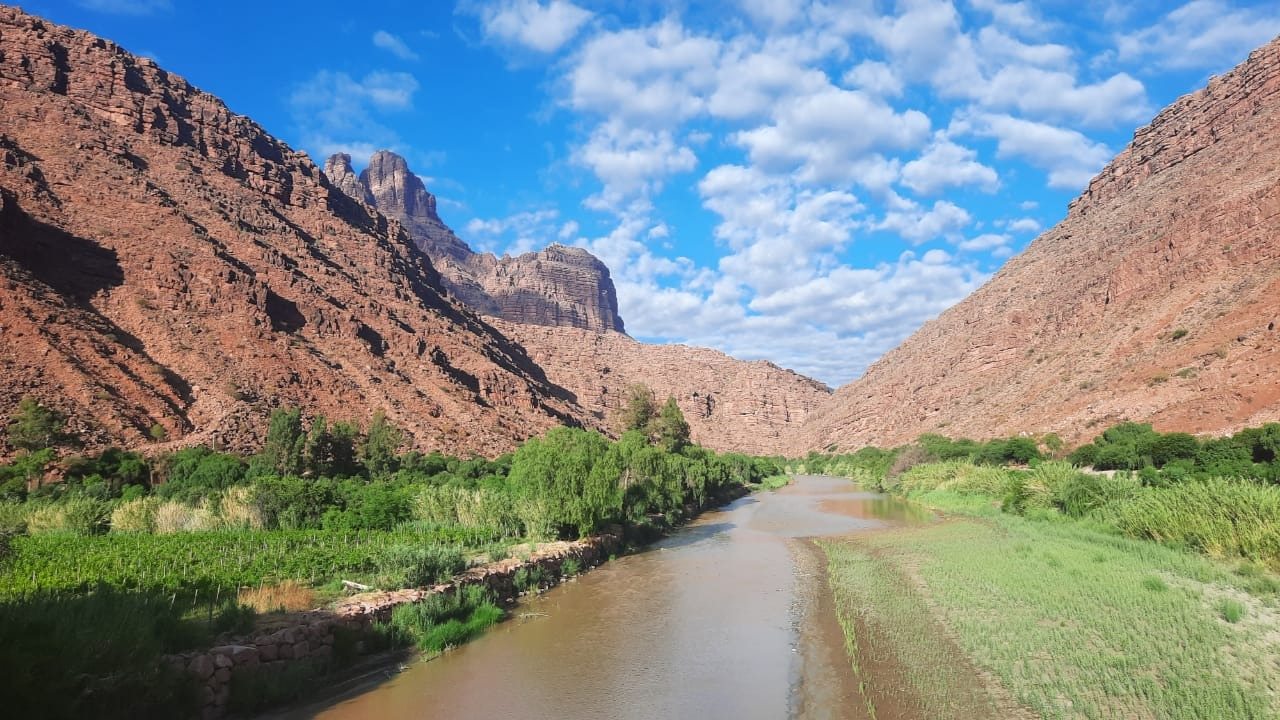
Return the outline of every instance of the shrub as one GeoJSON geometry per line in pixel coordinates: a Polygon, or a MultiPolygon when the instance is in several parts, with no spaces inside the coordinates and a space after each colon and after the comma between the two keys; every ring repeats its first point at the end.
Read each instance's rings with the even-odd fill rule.
{"type": "Polygon", "coordinates": [[[218,508],[219,524],[223,527],[233,529],[247,529],[258,530],[263,528],[264,524],[261,513],[254,502],[252,488],[242,486],[228,488],[219,499],[218,508]]]}
{"type": "Polygon", "coordinates": [[[1223,599],[1219,605],[1219,612],[1221,617],[1226,621],[1233,624],[1238,623],[1243,617],[1245,613],[1245,606],[1239,601],[1232,599],[1223,599]]]}
{"type": "Polygon", "coordinates": [[[466,568],[466,560],[458,547],[435,545],[416,546],[404,545],[394,545],[383,549],[375,560],[380,584],[385,587],[403,588],[410,587],[422,587],[447,580],[466,568]]]}
{"type": "Polygon", "coordinates": [[[1189,334],[1188,330],[1184,328],[1177,328],[1171,335],[1171,339],[1175,341],[1179,340],[1185,337],[1189,334]]]}
{"type": "Polygon", "coordinates": [[[100,533],[107,529],[111,512],[110,504],[87,497],[77,497],[44,505],[31,512],[27,518],[28,532],[32,534],[65,533],[87,535],[100,533]]]}
{"type": "Polygon", "coordinates": [[[1127,535],[1190,548],[1218,557],[1243,557],[1280,566],[1280,487],[1268,486],[1252,481],[1215,478],[1202,481],[1192,481],[1165,488],[1146,488],[1126,502],[1119,504],[1108,514],[1119,529],[1127,535]]]}
{"type": "Polygon", "coordinates": [[[459,645],[482,633],[503,617],[503,611],[493,604],[486,591],[481,586],[471,585],[451,593],[434,594],[421,602],[397,606],[392,612],[391,625],[402,635],[413,639],[420,649],[430,652],[438,652],[448,647],[459,645]]]}
{"type": "Polygon", "coordinates": [[[110,519],[110,528],[112,532],[154,532],[156,527],[155,517],[157,508],[163,503],[158,498],[144,497],[122,503],[112,511],[110,519]]]}
{"type": "Polygon", "coordinates": [[[155,507],[154,522],[154,532],[161,534],[214,530],[218,525],[218,518],[206,508],[193,508],[182,503],[173,501],[166,501],[155,507]]]}
{"type": "Polygon", "coordinates": [[[1110,504],[1126,500],[1134,496],[1140,489],[1140,483],[1128,476],[1078,473],[1061,482],[1053,492],[1053,503],[1068,515],[1079,518],[1110,504]]]}
{"type": "Polygon", "coordinates": [[[21,534],[27,532],[27,518],[31,509],[25,504],[10,502],[0,502],[0,536],[21,534]]]}

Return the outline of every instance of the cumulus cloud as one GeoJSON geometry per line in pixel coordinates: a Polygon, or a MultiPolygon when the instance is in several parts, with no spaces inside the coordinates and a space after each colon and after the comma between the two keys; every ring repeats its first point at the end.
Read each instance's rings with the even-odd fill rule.
{"type": "Polygon", "coordinates": [[[1042,225],[1038,221],[1032,218],[1021,218],[1009,222],[1006,226],[1008,230],[1012,232],[1029,233],[1035,233],[1041,231],[1042,225]]]}
{"type": "Polygon", "coordinates": [[[799,178],[810,183],[854,182],[879,185],[886,174],[891,174],[888,161],[873,152],[881,149],[896,150],[918,147],[928,138],[930,119],[920,111],[910,110],[899,113],[881,100],[865,93],[828,86],[820,91],[797,99],[777,109],[774,124],[740,132],[734,136],[736,142],[745,147],[752,162],[770,169],[796,169],[799,178]]]}
{"type": "Polygon", "coordinates": [[[558,224],[559,212],[553,208],[519,212],[502,218],[473,218],[464,226],[468,241],[474,240],[478,248],[498,254],[520,254],[539,250],[565,237],[564,228],[571,227],[570,235],[577,230],[577,223],[558,224]]]}
{"type": "Polygon", "coordinates": [[[880,222],[875,225],[875,229],[893,232],[910,243],[918,245],[941,237],[952,238],[961,230],[971,224],[972,218],[968,212],[950,201],[942,200],[937,201],[930,207],[925,207],[913,201],[892,195],[889,204],[889,208],[880,222]]]}
{"type": "Polygon", "coordinates": [[[576,110],[617,117],[630,121],[664,125],[689,118],[701,112],[706,106],[705,92],[714,87],[717,63],[721,50],[720,41],[687,32],[679,22],[669,19],[653,26],[599,34],[585,43],[568,78],[570,89],[568,105],[576,110]]]}
{"type": "Polygon", "coordinates": [[[419,86],[413,76],[402,72],[374,71],[357,80],[346,73],[322,70],[295,88],[289,96],[288,103],[302,139],[301,144],[316,155],[320,160],[335,152],[347,152],[357,164],[364,164],[376,149],[397,147],[400,139],[395,132],[377,120],[378,112],[403,111],[412,107],[413,97],[419,86]]]}
{"type": "Polygon", "coordinates": [[[843,82],[849,86],[860,88],[870,93],[890,97],[896,97],[901,95],[903,91],[903,82],[897,75],[893,67],[883,62],[868,60],[860,63],[847,71],[843,77],[843,82]]]}
{"type": "MultiPolygon", "coordinates": [[[[1150,113],[1145,72],[1101,70],[1096,47],[1030,0],[734,0],[730,21],[675,9],[688,4],[654,3],[600,17],[566,1],[505,0],[472,6],[489,40],[548,54],[574,47],[547,64],[553,103],[571,120],[568,157],[583,186],[581,211],[600,215],[589,222],[525,212],[529,230],[516,229],[517,217],[477,218],[469,232],[509,243],[558,240],[586,247],[610,265],[629,330],[638,337],[710,345],[742,357],[766,357],[834,382],[849,380],[886,349],[986,280],[980,270],[1043,228],[1037,218],[991,216],[996,205],[1035,215],[1039,190],[1079,191],[1113,154],[1097,133],[1142,119],[1150,113]],[[697,262],[681,255],[679,226],[697,228],[702,219],[687,213],[688,192],[714,217],[715,249],[697,262]],[[558,9],[569,22],[542,45],[524,36],[533,15],[558,9]],[[973,205],[959,200],[971,191],[1000,192],[1017,180],[1017,194],[973,205]],[[911,248],[943,240],[950,251],[911,248]]],[[[1115,54],[1137,62],[1162,57],[1156,36],[1139,31],[1119,39],[1115,54]]],[[[1195,15],[1215,0],[1195,0],[1159,22],[1186,35],[1203,31],[1207,18],[1195,15]]],[[[1214,24],[1204,47],[1231,46],[1236,34],[1214,24]]],[[[1227,11],[1218,14],[1256,19],[1268,13],[1227,11]]]]}
{"type": "Polygon", "coordinates": [[[696,166],[697,158],[689,147],[678,144],[670,131],[629,127],[615,119],[597,127],[586,144],[576,152],[574,160],[590,169],[603,185],[602,191],[590,203],[600,209],[616,209],[628,200],[660,189],[665,178],[672,174],[691,171],[696,166]]]}
{"type": "Polygon", "coordinates": [[[1222,0],[1192,0],[1168,13],[1153,25],[1130,33],[1119,35],[1116,40],[1118,59],[1125,62],[1153,62],[1165,68],[1177,69],[1218,68],[1242,61],[1249,51],[1269,41],[1280,34],[1280,6],[1273,5],[1251,8],[1238,8],[1222,0]]]}
{"type": "Polygon", "coordinates": [[[1149,114],[1144,84],[1122,72],[1098,83],[1079,87],[1073,74],[1025,66],[1010,66],[1001,69],[973,95],[984,106],[995,109],[1015,108],[1028,115],[1041,118],[1074,119],[1086,125],[1101,126],[1143,119],[1149,114]]]}
{"type": "Polygon", "coordinates": [[[939,138],[918,158],[907,163],[902,169],[902,184],[920,194],[933,195],[949,187],[975,186],[989,192],[996,190],[999,184],[998,176],[995,170],[977,161],[977,152],[956,144],[945,138],[939,138]]]}
{"type": "Polygon", "coordinates": [[[1065,190],[1081,190],[1114,154],[1106,145],[1090,139],[1079,131],[1027,120],[1004,114],[983,114],[979,113],[953,122],[952,130],[962,134],[966,132],[996,139],[998,156],[1020,158],[1047,172],[1049,187],[1065,190]]]}
{"type": "Polygon", "coordinates": [[[387,51],[403,60],[412,61],[418,60],[419,56],[399,37],[389,32],[382,30],[377,30],[372,37],[372,42],[374,46],[387,51]]]}
{"type": "Polygon", "coordinates": [[[584,25],[592,19],[593,13],[567,0],[551,0],[545,3],[538,0],[503,0],[498,2],[469,6],[470,11],[479,17],[485,37],[492,41],[544,54],[554,53],[576,36],[584,25]]]}

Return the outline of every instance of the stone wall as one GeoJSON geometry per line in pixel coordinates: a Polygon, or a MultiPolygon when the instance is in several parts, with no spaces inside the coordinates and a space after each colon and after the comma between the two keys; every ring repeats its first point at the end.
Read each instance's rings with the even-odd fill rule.
{"type": "MultiPolygon", "coordinates": [[[[176,670],[190,673],[201,687],[201,718],[219,718],[227,713],[234,683],[269,674],[282,673],[303,662],[319,673],[333,671],[334,647],[343,629],[362,636],[373,622],[388,620],[396,606],[423,601],[430,596],[456,592],[461,586],[478,585],[486,586],[502,603],[513,603],[519,594],[515,581],[518,571],[537,568],[545,579],[542,590],[560,583],[562,565],[572,558],[583,572],[598,565],[622,548],[622,531],[618,530],[575,542],[558,542],[541,545],[528,559],[511,558],[471,569],[449,582],[427,588],[363,593],[344,600],[332,609],[290,614],[282,618],[265,622],[249,635],[225,638],[218,646],[167,656],[162,659],[176,670]]],[[[356,642],[357,655],[366,652],[363,642],[356,642]]]]}

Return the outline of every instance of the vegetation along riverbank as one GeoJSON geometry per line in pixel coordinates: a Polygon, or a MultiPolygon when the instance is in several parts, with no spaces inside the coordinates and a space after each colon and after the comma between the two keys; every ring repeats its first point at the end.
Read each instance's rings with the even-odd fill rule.
{"type": "Polygon", "coordinates": [[[6,429],[21,454],[0,470],[0,668],[4,706],[20,716],[172,717],[254,710],[295,696],[320,675],[379,648],[410,645],[432,653],[470,638],[504,616],[503,601],[581,570],[602,553],[582,555],[572,541],[603,533],[631,543],[642,543],[712,502],[762,485],[781,471],[772,461],[709,451],[692,444],[678,408],[641,407],[626,419],[628,429],[617,442],[581,429],[557,428],[496,460],[401,452],[405,436],[379,415],[362,427],[281,409],[273,415],[262,451],[248,458],[197,446],[154,457],[114,450],[80,457],[61,434],[61,417],[34,403],[24,403],[6,429]],[[351,588],[386,591],[436,587],[405,602],[378,603],[356,623],[331,623],[351,588]],[[252,672],[253,682],[230,682],[242,664],[282,663],[297,652],[310,656],[287,672],[252,672]],[[301,614],[303,630],[271,633],[301,614]],[[179,655],[183,651],[214,646],[227,652],[179,655]]]}
{"type": "Polygon", "coordinates": [[[979,443],[926,436],[912,446],[886,451],[870,448],[847,456],[809,456],[805,470],[845,475],[937,510],[940,521],[821,542],[828,559],[830,580],[856,674],[870,664],[895,666],[903,686],[877,689],[893,695],[891,706],[912,708],[920,717],[1167,718],[1270,718],[1280,716],[1280,497],[1275,449],[1280,425],[1249,429],[1230,437],[1203,441],[1186,435],[1155,433],[1149,426],[1125,424],[1069,454],[1051,439],[1018,438],[979,443]],[[987,681],[976,695],[966,680],[968,663],[987,681]]]}

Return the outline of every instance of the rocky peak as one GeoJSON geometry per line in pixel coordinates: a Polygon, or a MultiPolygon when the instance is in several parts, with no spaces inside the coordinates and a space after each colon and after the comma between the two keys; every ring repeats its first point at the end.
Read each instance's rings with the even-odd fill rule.
{"type": "Polygon", "coordinates": [[[345,153],[340,153],[331,156],[325,163],[324,173],[334,185],[346,195],[370,205],[374,205],[374,198],[351,167],[351,156],[345,153]]]}
{"type": "Polygon", "coordinates": [[[367,168],[356,177],[346,154],[333,155],[325,164],[325,173],[333,184],[349,196],[372,206],[383,214],[402,223],[419,249],[427,254],[442,275],[448,290],[479,313],[519,323],[580,328],[600,332],[611,331],[624,332],[624,324],[618,312],[616,291],[607,266],[585,249],[554,244],[539,252],[500,258],[489,253],[477,254],[440,219],[435,198],[401,155],[383,149],[373,154],[367,168]]]}
{"type": "Polygon", "coordinates": [[[361,184],[374,199],[374,205],[386,215],[405,219],[409,225],[415,221],[442,224],[436,212],[436,198],[427,191],[421,179],[410,171],[407,161],[401,156],[391,151],[381,150],[371,156],[368,167],[360,174],[361,184]]]}

